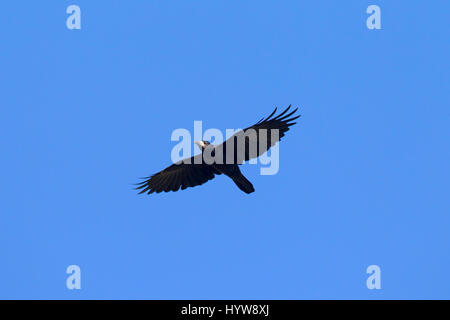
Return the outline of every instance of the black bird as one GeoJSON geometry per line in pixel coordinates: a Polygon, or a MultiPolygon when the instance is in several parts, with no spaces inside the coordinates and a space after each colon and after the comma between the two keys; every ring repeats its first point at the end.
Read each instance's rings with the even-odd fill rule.
{"type": "Polygon", "coordinates": [[[300,115],[291,117],[299,109],[297,108],[289,113],[290,106],[277,116],[273,117],[277,110],[277,108],[273,111],[271,115],[262,119],[254,125],[243,130],[237,133],[221,144],[216,146],[207,141],[194,141],[203,152],[193,157],[184,159],[149,177],[143,179],[146,180],[138,184],[137,190],[141,190],[139,194],[146,193],[150,194],[155,193],[183,190],[189,187],[201,185],[212,179],[217,175],[224,174],[232,179],[241,190],[248,194],[254,192],[255,190],[251,182],[244,177],[238,166],[244,162],[257,157],[265,153],[268,149],[279,141],[289,129],[289,127],[295,124],[294,120],[300,117],[300,115]],[[214,161],[204,161],[208,157],[214,161]]]}

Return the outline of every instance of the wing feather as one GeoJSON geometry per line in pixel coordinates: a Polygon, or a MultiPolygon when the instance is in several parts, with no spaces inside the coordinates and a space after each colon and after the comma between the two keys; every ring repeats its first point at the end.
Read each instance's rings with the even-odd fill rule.
{"type": "Polygon", "coordinates": [[[292,125],[296,124],[296,122],[292,122],[300,117],[301,115],[294,116],[298,109],[298,107],[288,113],[291,108],[291,104],[283,111],[274,117],[277,111],[277,107],[268,117],[262,119],[255,124],[235,134],[219,147],[224,148],[223,154],[225,155],[227,151],[227,145],[233,138],[234,157],[235,163],[239,164],[243,162],[262,155],[271,147],[281,140],[292,125]],[[261,143],[264,136],[263,130],[265,130],[266,141],[265,143],[261,143]],[[251,134],[256,133],[256,141],[254,135],[251,134]],[[278,131],[278,135],[275,135],[276,131],[278,131]],[[252,150],[256,150],[256,152],[251,152],[252,150]],[[274,137],[271,136],[275,133],[274,137]]]}
{"type": "Polygon", "coordinates": [[[162,192],[177,191],[181,188],[182,191],[188,187],[193,187],[201,185],[214,178],[217,173],[214,168],[204,163],[196,164],[195,157],[201,156],[201,154],[188,159],[184,159],[149,177],[145,178],[142,182],[138,183],[136,189],[140,190],[139,194],[145,193],[150,194],[154,192],[158,193],[162,192]]]}

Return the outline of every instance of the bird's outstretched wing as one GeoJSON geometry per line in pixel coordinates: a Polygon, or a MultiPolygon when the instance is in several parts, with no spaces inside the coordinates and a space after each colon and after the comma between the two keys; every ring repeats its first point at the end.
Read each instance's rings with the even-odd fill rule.
{"type": "Polygon", "coordinates": [[[233,146],[235,163],[239,164],[250,159],[258,157],[266,152],[271,147],[281,140],[281,139],[289,129],[289,127],[295,124],[293,121],[300,117],[301,115],[293,116],[298,109],[298,107],[289,113],[291,105],[289,107],[274,118],[277,108],[266,118],[264,118],[255,124],[237,133],[228,139],[222,146],[225,155],[230,151],[230,145],[233,146]],[[262,141],[263,138],[267,141],[262,141]]]}
{"type": "Polygon", "coordinates": [[[216,174],[222,174],[210,166],[199,162],[197,158],[203,156],[200,154],[189,158],[185,159],[173,164],[165,169],[149,177],[145,178],[145,181],[137,184],[137,190],[141,190],[138,194],[146,193],[150,194],[154,192],[158,193],[162,192],[177,191],[181,188],[181,190],[191,187],[201,185],[214,178],[216,174]],[[189,159],[191,161],[185,161],[189,159]]]}

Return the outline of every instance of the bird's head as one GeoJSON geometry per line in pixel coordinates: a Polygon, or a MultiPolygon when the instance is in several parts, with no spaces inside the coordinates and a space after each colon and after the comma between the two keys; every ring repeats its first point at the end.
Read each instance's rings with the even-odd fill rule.
{"type": "Polygon", "coordinates": [[[209,144],[210,146],[210,142],[206,141],[194,141],[194,142],[200,149],[202,152],[209,144]]]}

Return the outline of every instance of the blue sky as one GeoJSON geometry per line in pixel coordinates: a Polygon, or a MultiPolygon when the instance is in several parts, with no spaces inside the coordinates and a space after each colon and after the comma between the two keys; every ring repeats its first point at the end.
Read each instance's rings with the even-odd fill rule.
{"type": "Polygon", "coordinates": [[[61,299],[384,299],[450,298],[450,234],[449,166],[450,110],[448,1],[222,1],[21,1],[6,1],[0,10],[1,122],[2,149],[0,239],[0,298],[61,299]],[[193,129],[193,120],[202,120],[205,128],[241,128],[254,123],[277,107],[299,106],[303,116],[280,144],[280,171],[274,176],[260,176],[258,166],[246,165],[242,169],[257,191],[247,196],[222,176],[200,187],[174,193],[138,197],[132,187],[139,177],[157,172],[170,164],[171,132],[178,128],[193,129]],[[79,264],[82,274],[82,290],[72,292],[66,288],[66,267],[79,264]],[[77,4],[82,10],[82,30],[66,29],[67,6],[77,4]],[[366,267],[377,264],[382,271],[381,290],[366,289],[366,267]],[[380,5],[382,30],[368,30],[366,8],[372,4],[380,5]]]}

